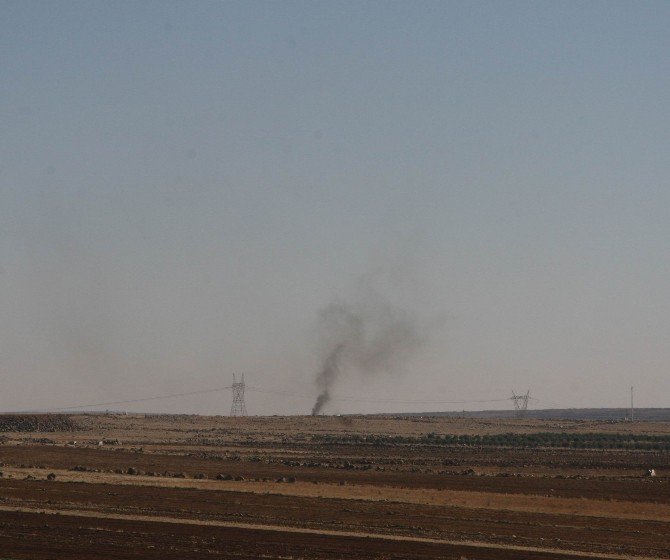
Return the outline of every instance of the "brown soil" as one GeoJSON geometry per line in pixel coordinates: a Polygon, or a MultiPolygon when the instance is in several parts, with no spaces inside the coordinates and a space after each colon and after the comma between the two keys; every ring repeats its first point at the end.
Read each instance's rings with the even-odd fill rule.
{"type": "MultiPolygon", "coordinates": [[[[361,559],[365,558],[544,559],[575,558],[670,558],[670,483],[667,454],[627,451],[476,449],[421,445],[405,446],[327,445],[312,441],[312,434],[383,428],[395,433],[430,424],[430,431],[493,429],[490,421],[442,419],[410,421],[406,419],[306,419],[302,430],[299,419],[206,419],[195,417],[92,416],[72,417],[80,431],[67,433],[11,433],[0,449],[0,558],[18,559],[249,558],[361,559]],[[659,477],[643,477],[647,465],[658,468],[659,477]],[[219,472],[245,480],[215,480],[219,472]]],[[[651,433],[669,433],[670,427],[654,423],[651,433]]],[[[537,421],[519,421],[520,432],[534,427],[537,421]]],[[[505,432],[514,431],[514,421],[505,420],[505,432]]],[[[539,429],[550,432],[545,422],[539,429]]]]}

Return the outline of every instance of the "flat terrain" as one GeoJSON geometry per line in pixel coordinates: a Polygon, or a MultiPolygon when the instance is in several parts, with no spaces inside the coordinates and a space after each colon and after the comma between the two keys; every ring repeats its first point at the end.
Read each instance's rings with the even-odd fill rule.
{"type": "Polygon", "coordinates": [[[595,559],[670,558],[670,422],[617,423],[597,421],[426,417],[217,417],[101,414],[58,416],[0,416],[0,559],[194,559],[198,558],[367,559],[595,559]],[[653,467],[656,477],[645,475],[653,467]]]}

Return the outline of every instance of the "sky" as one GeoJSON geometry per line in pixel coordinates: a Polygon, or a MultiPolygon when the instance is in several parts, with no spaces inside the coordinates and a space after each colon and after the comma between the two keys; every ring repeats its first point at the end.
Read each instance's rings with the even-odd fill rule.
{"type": "Polygon", "coordinates": [[[318,325],[320,313],[332,303],[358,304],[370,293],[422,325],[422,345],[388,371],[344,371],[332,389],[328,413],[509,408],[511,392],[531,392],[533,408],[626,406],[634,384],[637,406],[670,407],[670,110],[669,2],[259,2],[1,1],[0,9],[0,411],[47,409],[199,391],[197,395],[110,407],[128,410],[228,414],[231,402],[231,374],[244,372],[250,414],[306,414],[315,402],[325,341],[318,325]],[[424,401],[469,401],[460,405],[424,401]]]}

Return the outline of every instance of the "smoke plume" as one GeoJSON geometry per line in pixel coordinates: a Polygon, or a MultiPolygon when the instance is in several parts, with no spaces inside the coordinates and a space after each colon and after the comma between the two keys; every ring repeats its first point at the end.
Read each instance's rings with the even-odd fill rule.
{"type": "Polygon", "coordinates": [[[350,371],[363,375],[386,373],[399,370],[425,343],[425,330],[418,319],[408,311],[394,305],[368,285],[361,295],[353,301],[333,303],[322,310],[319,315],[319,331],[323,346],[323,363],[316,376],[316,385],[320,391],[312,410],[312,415],[320,414],[331,398],[331,389],[343,373],[350,371]]]}

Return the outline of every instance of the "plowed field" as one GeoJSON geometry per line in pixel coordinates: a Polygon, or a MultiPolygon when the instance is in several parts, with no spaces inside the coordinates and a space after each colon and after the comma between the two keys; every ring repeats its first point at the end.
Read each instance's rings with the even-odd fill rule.
{"type": "Polygon", "coordinates": [[[187,416],[75,415],[53,424],[71,431],[5,432],[0,447],[0,559],[193,559],[200,558],[369,559],[472,559],[670,558],[670,459],[666,450],[624,448],[602,449],[445,444],[424,435],[537,433],[669,435],[670,424],[619,424],[435,418],[211,418],[187,416]],[[656,477],[645,476],[648,468],[656,469],[656,477]],[[406,438],[384,442],[388,435],[406,438]]]}

